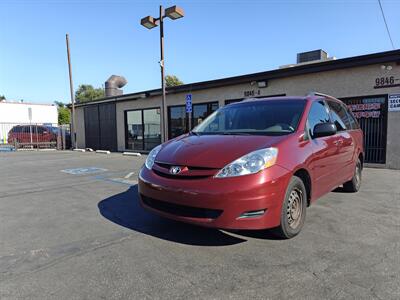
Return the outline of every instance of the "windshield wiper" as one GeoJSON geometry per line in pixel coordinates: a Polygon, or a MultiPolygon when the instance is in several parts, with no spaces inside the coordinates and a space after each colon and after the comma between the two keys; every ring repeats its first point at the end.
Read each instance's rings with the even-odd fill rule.
{"type": "Polygon", "coordinates": [[[189,131],[189,134],[192,135],[199,136],[199,133],[193,131],[189,131]]]}

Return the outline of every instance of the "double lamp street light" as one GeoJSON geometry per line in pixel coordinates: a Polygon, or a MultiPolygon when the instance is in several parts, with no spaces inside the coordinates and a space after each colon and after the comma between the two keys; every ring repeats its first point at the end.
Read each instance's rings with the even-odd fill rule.
{"type": "Polygon", "coordinates": [[[162,97],[162,107],[161,112],[162,116],[161,120],[162,126],[162,130],[163,142],[167,141],[168,128],[167,127],[167,112],[166,101],[165,78],[164,55],[164,31],[163,24],[164,18],[168,17],[173,20],[175,20],[183,17],[184,13],[182,8],[175,6],[170,7],[164,10],[160,4],[159,14],[159,18],[153,18],[151,15],[141,19],[141,25],[149,29],[159,26],[160,30],[160,59],[161,75],[162,97]]]}

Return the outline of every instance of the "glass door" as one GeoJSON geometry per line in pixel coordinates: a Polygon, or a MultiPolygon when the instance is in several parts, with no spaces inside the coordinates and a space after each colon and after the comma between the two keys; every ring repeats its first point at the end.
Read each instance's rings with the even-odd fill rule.
{"type": "Polygon", "coordinates": [[[151,109],[143,110],[143,120],[144,146],[143,150],[149,151],[161,143],[161,134],[160,109],[151,109]]]}
{"type": "Polygon", "coordinates": [[[136,150],[143,150],[143,131],[142,112],[141,110],[137,110],[135,111],[130,111],[126,112],[126,130],[127,134],[126,139],[126,147],[127,149],[136,150]]]}

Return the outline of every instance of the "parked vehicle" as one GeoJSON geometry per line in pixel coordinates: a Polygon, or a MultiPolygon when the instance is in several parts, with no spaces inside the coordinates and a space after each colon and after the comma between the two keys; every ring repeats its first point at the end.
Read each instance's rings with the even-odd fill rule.
{"type": "Polygon", "coordinates": [[[176,138],[154,148],[149,154],[139,176],[139,192],[141,204],[147,209],[169,218],[203,226],[227,229],[260,229],[273,228],[278,235],[284,238],[290,238],[296,236],[302,228],[306,218],[306,207],[325,194],[342,185],[344,190],[350,192],[357,192],[360,188],[364,154],[363,149],[363,134],[354,116],[341,101],[326,95],[316,93],[305,97],[281,97],[247,100],[220,108],[189,133],[176,138]]]}
{"type": "Polygon", "coordinates": [[[42,125],[19,125],[12,127],[8,134],[8,144],[28,144],[33,146],[39,143],[43,144],[46,143],[57,142],[57,133],[52,129],[55,127],[50,127],[42,125]]]}

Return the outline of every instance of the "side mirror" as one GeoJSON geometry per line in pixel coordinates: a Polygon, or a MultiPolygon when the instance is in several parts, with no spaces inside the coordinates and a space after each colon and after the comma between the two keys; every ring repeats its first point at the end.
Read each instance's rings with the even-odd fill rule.
{"type": "Polygon", "coordinates": [[[318,123],[320,124],[316,124],[313,131],[313,138],[323,137],[325,136],[329,136],[333,135],[337,133],[337,129],[335,124],[333,123],[318,123]]]}

